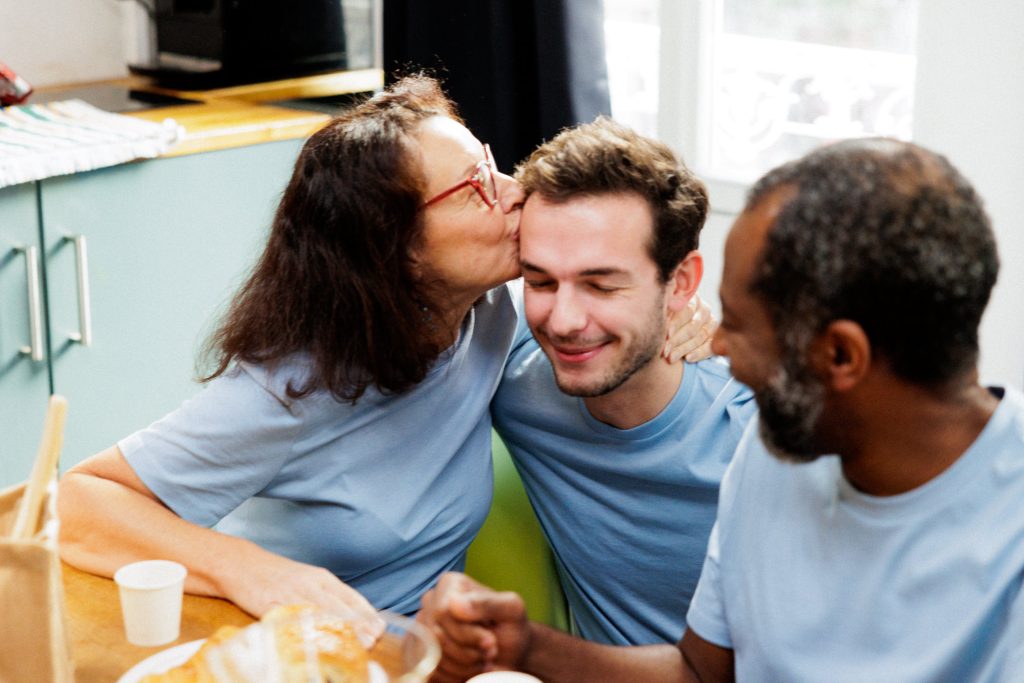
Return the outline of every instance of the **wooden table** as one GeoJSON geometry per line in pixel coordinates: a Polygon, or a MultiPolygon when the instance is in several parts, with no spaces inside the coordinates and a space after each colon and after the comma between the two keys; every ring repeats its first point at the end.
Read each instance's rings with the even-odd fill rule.
{"type": "Polygon", "coordinates": [[[125,638],[116,585],[112,580],[85,573],[65,564],[62,567],[73,656],[75,664],[76,683],[113,683],[126,671],[140,661],[164,649],[182,643],[207,637],[222,625],[244,626],[255,620],[226,600],[188,595],[184,596],[180,638],[174,642],[160,647],[140,647],[129,644],[125,638]]]}

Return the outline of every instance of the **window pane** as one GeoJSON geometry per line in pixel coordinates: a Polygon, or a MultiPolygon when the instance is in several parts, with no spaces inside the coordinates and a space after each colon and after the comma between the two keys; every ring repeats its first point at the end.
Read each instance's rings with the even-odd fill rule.
{"type": "Polygon", "coordinates": [[[604,0],[606,57],[612,113],[614,118],[632,127],[641,133],[652,136],[656,135],[658,99],[659,46],[660,32],[658,24],[658,0],[604,0]]]}
{"type": "Polygon", "coordinates": [[[912,133],[913,81],[916,62],[913,53],[917,0],[717,0],[711,37],[710,102],[703,109],[708,119],[708,139],[700,167],[712,176],[749,181],[773,166],[796,157],[826,141],[866,135],[885,135],[909,139],[912,133]]]}

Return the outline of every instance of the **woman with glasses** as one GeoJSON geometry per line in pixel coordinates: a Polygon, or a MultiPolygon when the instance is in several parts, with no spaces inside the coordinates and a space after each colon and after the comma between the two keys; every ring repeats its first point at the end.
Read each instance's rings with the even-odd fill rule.
{"type": "Polygon", "coordinates": [[[504,283],[518,276],[518,223],[522,193],[512,179],[497,172],[488,150],[463,126],[433,79],[412,76],[333,121],[306,142],[277,211],[265,250],[210,342],[216,362],[205,389],[169,415],[70,470],[61,482],[62,554],[69,563],[108,576],[128,561],[157,557],[177,560],[188,566],[188,592],[225,597],[256,616],[278,603],[309,602],[371,616],[373,606],[410,614],[441,572],[461,567],[466,549],[489,510],[491,485],[489,404],[513,337],[518,315],[504,283]]]}
{"type": "Polygon", "coordinates": [[[333,121],[306,142],[276,214],[265,250],[209,344],[215,360],[206,388],[169,415],[73,468],[61,479],[61,553],[68,563],[107,577],[126,562],[159,556],[188,566],[188,592],[224,597],[257,617],[278,603],[309,602],[339,611],[352,610],[374,623],[373,607],[411,614],[441,572],[461,568],[467,548],[488,513],[492,489],[489,406],[514,336],[519,314],[506,282],[519,276],[518,225],[522,192],[513,179],[498,172],[488,149],[463,126],[433,79],[411,76],[333,121]]]}

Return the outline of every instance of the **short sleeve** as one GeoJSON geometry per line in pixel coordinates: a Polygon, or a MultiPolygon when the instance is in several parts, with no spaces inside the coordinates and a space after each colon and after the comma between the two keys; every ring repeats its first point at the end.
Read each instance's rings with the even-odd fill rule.
{"type": "Polygon", "coordinates": [[[164,418],[120,441],[118,446],[129,464],[144,483],[170,509],[186,520],[205,526],[212,526],[245,500],[260,492],[270,483],[290,456],[301,429],[301,421],[292,405],[274,394],[265,383],[258,381],[246,369],[236,368],[214,380],[195,396],[164,418]]]}
{"type": "Polygon", "coordinates": [[[712,529],[709,540],[708,549],[697,586],[687,614],[687,626],[706,641],[724,648],[733,648],[721,592],[721,583],[719,569],[719,556],[718,523],[712,529]]]}
{"type": "Polygon", "coordinates": [[[758,443],[757,412],[753,409],[746,417],[747,423],[733,459],[726,470],[720,487],[717,518],[710,535],[707,552],[699,581],[687,614],[687,625],[705,640],[721,647],[733,648],[722,583],[722,560],[723,548],[728,537],[729,525],[736,521],[732,513],[745,472],[750,450],[758,443]]]}

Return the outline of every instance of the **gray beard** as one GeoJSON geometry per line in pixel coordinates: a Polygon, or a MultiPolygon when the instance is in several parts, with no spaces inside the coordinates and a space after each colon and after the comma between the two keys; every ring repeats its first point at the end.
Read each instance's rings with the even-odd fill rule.
{"type": "Polygon", "coordinates": [[[817,443],[816,431],[823,407],[824,388],[819,380],[813,376],[805,362],[786,352],[789,357],[784,359],[776,373],[755,395],[759,410],[759,431],[764,444],[773,455],[781,460],[798,463],[807,463],[816,460],[822,453],[817,443]]]}

